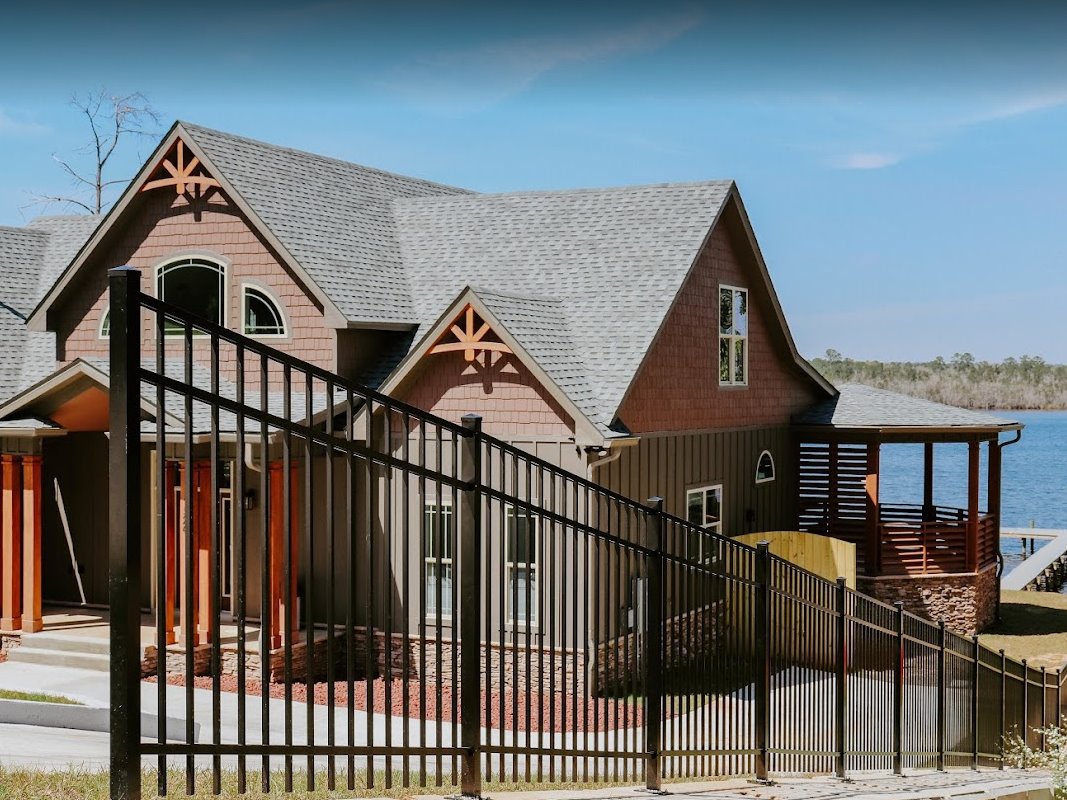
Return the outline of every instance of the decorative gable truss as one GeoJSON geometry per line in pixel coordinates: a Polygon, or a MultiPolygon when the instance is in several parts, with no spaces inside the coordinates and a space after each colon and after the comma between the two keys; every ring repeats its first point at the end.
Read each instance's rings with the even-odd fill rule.
{"type": "Polygon", "coordinates": [[[206,189],[221,187],[219,181],[209,175],[197,157],[188,152],[182,139],[178,138],[171,150],[162,160],[139,190],[143,192],[165,187],[174,187],[178,196],[182,195],[196,187],[200,190],[196,195],[202,195],[206,189]]]}
{"type": "Polygon", "coordinates": [[[429,354],[436,354],[463,351],[466,362],[473,362],[478,352],[498,352],[504,354],[512,354],[512,350],[493,332],[489,323],[482,320],[471,304],[467,304],[448,329],[429,350],[429,354]]]}

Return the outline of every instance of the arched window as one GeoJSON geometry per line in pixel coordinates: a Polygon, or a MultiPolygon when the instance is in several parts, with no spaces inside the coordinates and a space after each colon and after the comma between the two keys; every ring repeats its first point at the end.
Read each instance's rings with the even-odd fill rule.
{"type": "Polygon", "coordinates": [[[769,451],[765,450],[760,455],[757,464],[755,479],[755,483],[760,484],[774,481],[776,476],[773,458],[769,451]]]}
{"type": "Polygon", "coordinates": [[[105,339],[109,338],[110,330],[110,309],[108,305],[102,314],[98,332],[98,338],[105,339]]]}
{"type": "Polygon", "coordinates": [[[277,301],[262,289],[252,286],[245,286],[243,292],[243,333],[252,336],[286,336],[286,330],[284,318],[277,301]]]}
{"type": "MultiPolygon", "coordinates": [[[[223,265],[203,258],[191,257],[167,263],[157,269],[157,296],[164,301],[219,325],[224,325],[226,320],[225,297],[226,270],[223,265]]],[[[166,333],[182,333],[184,329],[182,325],[169,322],[166,333]]]]}

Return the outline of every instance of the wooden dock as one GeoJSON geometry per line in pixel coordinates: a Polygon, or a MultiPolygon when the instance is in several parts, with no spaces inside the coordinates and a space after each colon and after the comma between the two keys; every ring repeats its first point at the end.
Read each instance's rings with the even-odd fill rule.
{"type": "Polygon", "coordinates": [[[1001,529],[1001,536],[1047,540],[1045,544],[1002,578],[1001,588],[1005,590],[1023,590],[1030,589],[1058,591],[1067,577],[1067,530],[1047,529],[1001,529]]]}

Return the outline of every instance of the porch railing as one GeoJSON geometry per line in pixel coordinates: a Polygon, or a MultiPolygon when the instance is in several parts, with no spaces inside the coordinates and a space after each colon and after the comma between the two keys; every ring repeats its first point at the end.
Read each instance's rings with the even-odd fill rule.
{"type": "Polygon", "coordinates": [[[221,791],[224,771],[234,769],[239,789],[367,788],[433,784],[478,796],[484,783],[634,781],[658,789],[665,780],[706,776],[996,765],[1003,761],[1003,735],[1018,731],[1036,743],[1031,727],[1058,718],[1064,676],[1030,668],[918,617],[812,575],[760,548],[750,548],[664,513],[660,501],[639,504],[483,432],[476,416],[456,425],[140,293],[135,270],[111,272],[111,431],[112,797],[139,798],[142,755],[154,759],[157,792],[221,791]],[[185,737],[141,736],[141,675],[157,682],[153,712],[186,718],[185,737]],[[139,630],[143,580],[155,586],[155,643],[143,664],[139,630]],[[233,605],[223,617],[223,568],[232,563],[233,605]],[[150,543],[150,573],[141,575],[142,541],[150,543]]]}
{"type": "Polygon", "coordinates": [[[997,521],[993,515],[983,513],[977,518],[973,532],[966,509],[942,506],[883,504],[880,509],[879,539],[881,550],[880,566],[882,575],[919,575],[969,572],[974,564],[980,569],[996,564],[997,521]],[[971,547],[976,547],[977,551],[972,554],[971,547]]]}

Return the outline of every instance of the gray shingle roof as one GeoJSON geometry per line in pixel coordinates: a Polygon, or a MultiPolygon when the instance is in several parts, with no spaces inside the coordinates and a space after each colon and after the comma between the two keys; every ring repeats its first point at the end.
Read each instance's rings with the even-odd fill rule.
{"type": "Polygon", "coordinates": [[[561,383],[600,425],[610,422],[733,185],[730,180],[603,189],[476,195],[399,200],[394,203],[402,258],[411,286],[411,301],[423,332],[467,285],[500,287],[516,300],[500,312],[528,332],[532,351],[559,360],[557,372],[585,379],[561,383]],[[551,316],[556,316],[557,340],[545,339],[551,316]],[[543,298],[554,305],[531,303],[528,298],[543,298]]]}
{"type": "Polygon", "coordinates": [[[612,419],[609,411],[604,411],[587,378],[588,370],[574,341],[562,302],[554,299],[505,294],[491,290],[471,287],[488,309],[531,357],[575,404],[603,433],[607,433],[612,419]]]}
{"type": "Polygon", "coordinates": [[[29,314],[55,281],[98,224],[101,217],[87,215],[41,217],[23,228],[0,227],[0,275],[4,276],[0,301],[15,310],[0,308],[0,400],[5,400],[52,372],[55,364],[54,334],[29,331],[25,326],[23,317],[29,314]]]}
{"type": "Polygon", "coordinates": [[[348,319],[366,322],[415,323],[407,280],[400,259],[391,203],[393,199],[463,193],[463,190],[228,134],[182,122],[181,126],[319,287],[348,319]]]}
{"type": "Polygon", "coordinates": [[[989,414],[946,405],[860,384],[844,384],[838,387],[840,396],[822,401],[797,417],[794,421],[800,424],[828,426],[839,428],[891,428],[895,427],[918,428],[926,427],[935,428],[965,427],[991,429],[1018,426],[1016,421],[1000,418],[989,414]]]}

